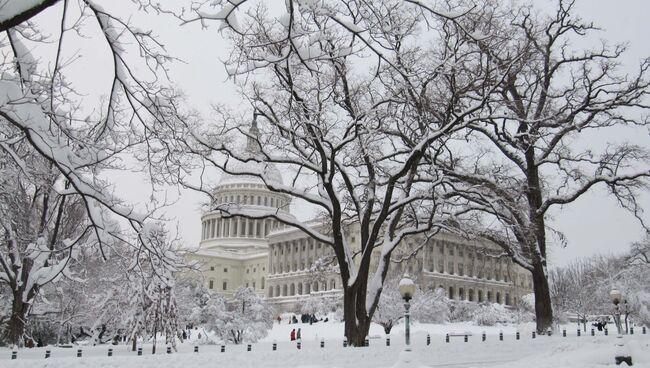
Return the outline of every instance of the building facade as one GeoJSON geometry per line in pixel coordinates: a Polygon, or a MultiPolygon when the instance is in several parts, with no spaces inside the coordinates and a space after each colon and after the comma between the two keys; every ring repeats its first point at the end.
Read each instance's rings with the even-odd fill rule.
{"type": "MultiPolygon", "coordinates": [[[[201,216],[202,232],[198,250],[185,256],[188,260],[198,262],[206,286],[211,290],[229,297],[240,286],[251,287],[280,310],[295,310],[302,300],[315,295],[336,297],[342,295],[341,281],[337,272],[332,250],[326,245],[311,238],[301,230],[288,227],[273,219],[252,219],[229,215],[218,209],[223,206],[245,210],[251,214],[266,212],[270,209],[290,217],[291,196],[270,191],[259,177],[251,175],[231,175],[225,174],[215,188],[213,206],[201,216]]],[[[409,273],[423,289],[443,288],[450,299],[513,305],[523,296],[532,292],[532,279],[529,272],[516,265],[508,257],[502,257],[498,247],[485,241],[471,241],[452,234],[441,233],[428,240],[423,247],[415,238],[400,245],[393,254],[394,259],[404,258],[403,262],[395,263],[396,272],[409,273]]],[[[277,168],[270,164],[255,162],[232,165],[232,172],[262,172],[271,180],[282,184],[282,176],[277,168]]],[[[259,148],[249,139],[247,150],[253,153],[259,148]]],[[[352,235],[347,241],[354,247],[358,245],[356,236],[352,235]]],[[[249,134],[258,134],[254,123],[249,134]]],[[[320,223],[312,222],[310,226],[319,227],[320,223]]]]}
{"type": "MultiPolygon", "coordinates": [[[[408,273],[421,288],[431,289],[440,288],[444,289],[450,299],[477,302],[490,302],[514,306],[522,296],[532,292],[532,278],[528,271],[515,264],[507,257],[501,257],[502,253],[497,246],[487,242],[471,241],[451,233],[439,233],[422,246],[416,237],[399,246],[393,254],[393,259],[402,261],[392,264],[392,272],[398,274],[408,273]]],[[[303,232],[297,229],[287,229],[269,234],[268,271],[266,296],[268,301],[284,310],[296,309],[301,301],[312,295],[324,295],[341,294],[341,281],[337,272],[329,269],[315,270],[314,263],[330,263],[333,259],[333,252],[329,247],[309,237],[303,232]]],[[[347,240],[354,246],[357,240],[354,236],[347,240]]]]}

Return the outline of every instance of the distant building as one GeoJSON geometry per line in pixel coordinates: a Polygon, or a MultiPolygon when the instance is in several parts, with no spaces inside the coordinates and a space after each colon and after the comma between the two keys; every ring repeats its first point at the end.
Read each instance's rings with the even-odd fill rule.
{"type": "MultiPolygon", "coordinates": [[[[202,233],[198,251],[187,255],[187,259],[199,261],[207,288],[229,297],[240,286],[252,287],[280,310],[292,310],[304,299],[312,295],[342,295],[340,275],[330,268],[317,273],[314,266],[333,259],[332,249],[313,239],[299,229],[291,228],[271,219],[259,220],[234,216],[226,217],[219,211],[211,210],[202,215],[202,233]]],[[[443,288],[451,299],[481,302],[485,301],[510,305],[515,304],[521,296],[532,292],[532,279],[529,272],[514,264],[507,258],[498,258],[499,248],[487,242],[469,241],[453,234],[441,233],[432,238],[415,255],[396,265],[400,272],[408,272],[422,288],[443,288]]],[[[252,176],[231,175],[225,174],[215,188],[216,206],[227,203],[240,205],[250,211],[267,211],[270,207],[290,217],[291,197],[270,191],[259,178],[252,176]]],[[[233,172],[261,172],[278,183],[282,183],[282,176],[277,168],[271,164],[249,162],[236,165],[233,172]]],[[[416,237],[397,247],[393,258],[398,259],[416,249],[416,237]]],[[[353,235],[348,240],[352,246],[358,245],[358,239],[353,235]]],[[[250,138],[247,149],[253,151],[258,149],[250,138]]],[[[254,123],[249,134],[258,134],[254,123]]],[[[312,222],[310,226],[322,226],[317,222],[312,222]]]]}

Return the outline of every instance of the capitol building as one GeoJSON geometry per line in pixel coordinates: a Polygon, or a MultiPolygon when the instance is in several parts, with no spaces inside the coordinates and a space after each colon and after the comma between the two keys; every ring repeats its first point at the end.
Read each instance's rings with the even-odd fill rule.
{"type": "MultiPolygon", "coordinates": [[[[186,259],[198,262],[206,288],[229,298],[240,285],[254,289],[279,311],[296,311],[302,300],[315,295],[342,297],[341,280],[334,267],[324,267],[322,271],[316,266],[336,262],[331,249],[325,244],[318,242],[299,229],[286,226],[274,219],[251,219],[227,214],[217,208],[221,205],[237,206],[249,213],[268,213],[270,208],[285,217],[291,217],[291,196],[270,191],[260,178],[250,175],[236,175],[224,174],[214,189],[214,210],[205,211],[202,215],[201,240],[197,251],[187,254],[186,259]]],[[[407,240],[394,251],[393,259],[398,259],[421,246],[415,257],[406,257],[405,261],[393,264],[397,272],[408,272],[423,289],[443,288],[450,299],[513,305],[524,295],[532,292],[532,280],[530,273],[507,258],[498,258],[499,248],[488,242],[471,241],[450,233],[437,233],[423,247],[417,243],[417,238],[407,240]]],[[[265,177],[281,184],[283,179],[279,170],[271,164],[250,162],[240,163],[231,172],[263,172],[265,177]]],[[[252,151],[259,149],[250,138],[246,149],[252,151]]],[[[351,235],[348,241],[352,246],[359,245],[357,237],[351,235]]],[[[323,226],[317,220],[307,224],[316,227],[323,226]]],[[[258,135],[254,122],[249,134],[258,135]]]]}

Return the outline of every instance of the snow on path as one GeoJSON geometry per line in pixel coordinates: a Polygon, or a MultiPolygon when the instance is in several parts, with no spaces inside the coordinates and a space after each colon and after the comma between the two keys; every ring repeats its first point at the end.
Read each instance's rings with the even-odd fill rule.
{"type": "MultiPolygon", "coordinates": [[[[0,348],[0,368],[7,368],[57,368],[108,367],[133,368],[210,367],[229,368],[378,368],[394,366],[404,348],[403,325],[393,328],[390,347],[386,347],[383,334],[370,339],[370,348],[343,348],[340,333],[342,326],[335,323],[310,326],[306,324],[288,325],[275,325],[269,336],[262,342],[252,345],[252,352],[246,351],[246,345],[226,345],[226,352],[221,353],[219,345],[201,345],[199,354],[192,353],[193,344],[181,344],[178,353],[167,355],[163,346],[158,346],[158,354],[150,355],[151,345],[144,345],[144,355],[139,356],[129,351],[125,345],[84,347],[82,358],[76,358],[76,348],[51,348],[52,358],[43,359],[45,348],[21,349],[17,360],[9,360],[11,353],[9,349],[0,348]],[[295,343],[287,341],[289,328],[300,327],[303,336],[302,349],[298,350],[295,343]],[[114,357],[106,357],[107,349],[113,347],[114,357]],[[277,340],[278,350],[272,351],[272,340],[277,340]],[[325,348],[320,348],[320,337],[325,339],[325,348]],[[314,338],[318,332],[319,339],[314,338]]],[[[586,368],[614,366],[615,336],[589,336],[575,337],[575,330],[567,336],[538,337],[534,339],[527,333],[522,333],[521,340],[514,340],[514,327],[504,328],[504,341],[499,341],[497,334],[501,327],[488,328],[487,342],[481,341],[480,331],[485,328],[465,325],[416,325],[413,337],[413,354],[421,367],[447,367],[548,368],[567,367],[586,368]],[[443,333],[464,331],[473,332],[466,344],[461,337],[453,338],[450,343],[445,343],[443,333]],[[431,345],[426,345],[426,333],[431,333],[431,345]]],[[[650,335],[636,335],[626,337],[636,366],[650,368],[650,335]]],[[[520,330],[525,331],[527,327],[523,326],[520,330]]]]}

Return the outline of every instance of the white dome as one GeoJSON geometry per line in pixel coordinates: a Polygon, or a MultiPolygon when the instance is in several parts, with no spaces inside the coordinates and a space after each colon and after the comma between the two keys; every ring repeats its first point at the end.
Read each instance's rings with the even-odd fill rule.
{"type": "MultiPolygon", "coordinates": [[[[273,163],[250,161],[246,162],[234,161],[226,166],[226,168],[229,172],[238,173],[252,173],[259,174],[265,178],[269,184],[283,184],[282,176],[280,172],[273,163]]],[[[218,183],[218,185],[233,184],[264,184],[261,178],[253,175],[239,175],[224,173],[218,183]]]]}

